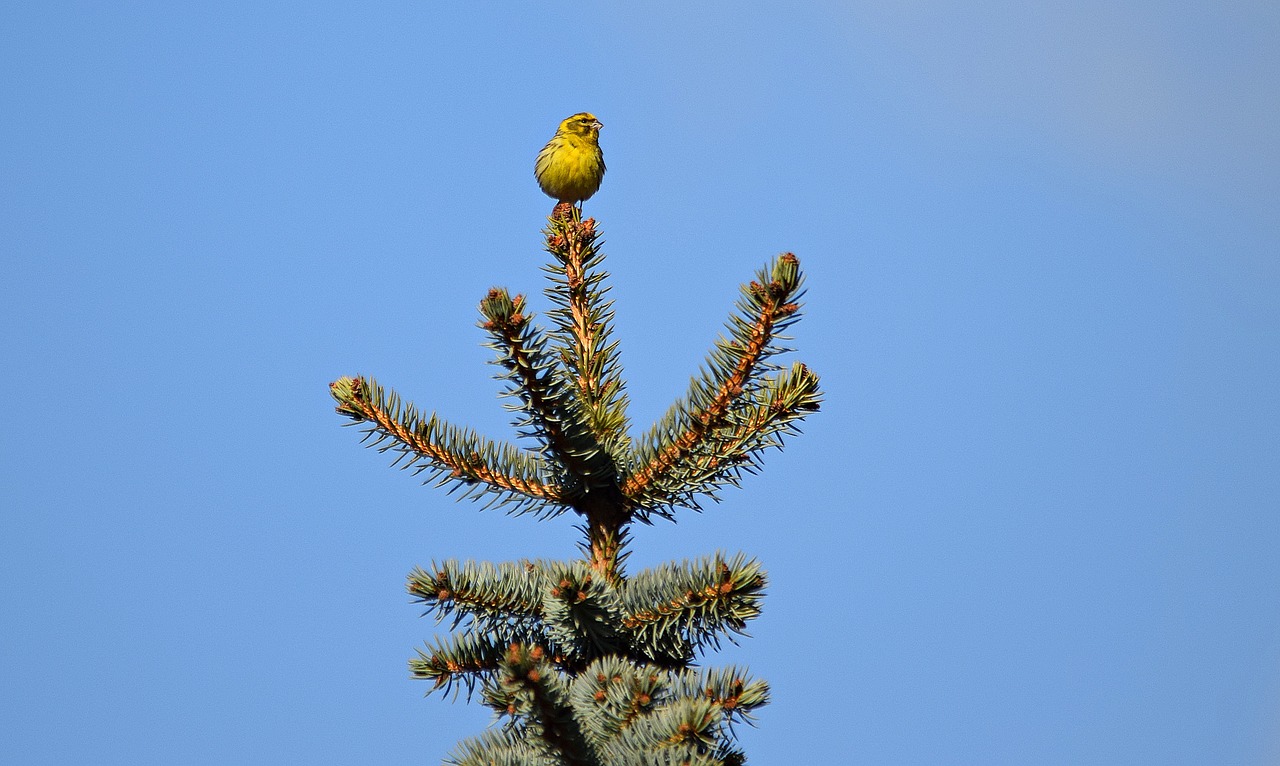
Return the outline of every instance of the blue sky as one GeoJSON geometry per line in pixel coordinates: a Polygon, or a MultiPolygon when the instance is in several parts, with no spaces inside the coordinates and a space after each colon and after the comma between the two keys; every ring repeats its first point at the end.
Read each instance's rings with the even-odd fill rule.
{"type": "Polygon", "coordinates": [[[332,411],[325,384],[343,374],[370,373],[426,408],[500,438],[511,434],[475,323],[477,301],[495,283],[526,294],[544,312],[539,231],[551,205],[532,182],[532,158],[564,115],[588,109],[601,118],[609,175],[587,207],[604,231],[634,421],[644,427],[683,389],[726,318],[739,284],[778,251],[797,252],[810,282],[795,355],[822,374],[827,405],[765,470],[703,514],[636,531],[632,567],[738,549],[762,559],[773,581],[752,638],[709,662],[744,662],[774,685],[774,702],[741,737],[754,763],[981,764],[1260,764],[1280,761],[1280,265],[1280,11],[1274,3],[868,3],[629,5],[550,3],[520,9],[415,3],[49,3],[0,11],[0,254],[0,307],[11,404],[0,444],[1,761],[20,764],[433,763],[489,720],[482,707],[423,697],[403,663],[433,630],[403,593],[404,574],[435,559],[573,555],[572,518],[540,523],[462,505],[385,466],[332,411]]]}

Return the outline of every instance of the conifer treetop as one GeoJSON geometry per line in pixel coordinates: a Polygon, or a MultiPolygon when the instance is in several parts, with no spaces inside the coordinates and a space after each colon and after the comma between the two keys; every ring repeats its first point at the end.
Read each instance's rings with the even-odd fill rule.
{"type": "Polygon", "coordinates": [[[771,260],[742,290],[734,311],[690,389],[644,434],[633,439],[596,222],[564,203],[555,210],[545,231],[550,327],[538,326],[524,296],[493,287],[480,301],[480,320],[518,437],[532,444],[527,448],[491,439],[421,411],[368,376],[342,377],[329,385],[339,412],[364,429],[367,444],[394,455],[393,463],[461,496],[541,518],[572,511],[581,518],[581,561],[526,559],[495,564],[446,560],[409,574],[408,594],[430,614],[450,623],[451,633],[428,642],[408,664],[413,677],[430,682],[432,690],[478,695],[504,725],[462,742],[447,761],[458,766],[739,766],[745,762],[732,731],[769,700],[768,685],[740,667],[697,669],[699,654],[745,634],[747,622],[758,616],[768,579],[759,562],[743,555],[719,553],[697,560],[661,565],[629,576],[623,571],[630,524],[670,518],[758,469],[763,452],[778,447],[821,402],[817,376],[802,364],[777,365],[788,327],[798,319],[803,280],[797,257],[788,253],[771,260]]]}
{"type": "Polygon", "coordinates": [[[773,358],[787,351],[785,331],[799,318],[803,283],[799,260],[788,252],[775,258],[746,283],[722,334],[687,392],[642,437],[632,440],[617,340],[612,337],[613,314],[595,219],[581,219],[572,207],[560,205],[544,231],[546,251],[554,258],[547,267],[550,329],[538,328],[523,296],[495,287],[480,301],[480,326],[488,336],[518,435],[535,443],[530,450],[490,439],[420,411],[367,376],[341,378],[330,384],[338,412],[365,426],[367,442],[396,456],[394,464],[469,498],[482,499],[513,512],[552,516],[571,510],[583,518],[589,564],[608,578],[619,577],[629,523],[650,523],[654,517],[672,519],[677,507],[698,509],[701,498],[719,499],[718,491],[759,468],[763,451],[780,445],[821,402],[817,376],[800,362],[780,368],[773,358]]]}

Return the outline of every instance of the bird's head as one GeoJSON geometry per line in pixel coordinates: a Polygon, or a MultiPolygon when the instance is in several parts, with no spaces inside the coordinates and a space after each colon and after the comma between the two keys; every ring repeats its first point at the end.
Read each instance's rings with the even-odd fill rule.
{"type": "Polygon", "coordinates": [[[583,112],[571,116],[562,121],[559,127],[559,133],[580,136],[594,141],[598,138],[599,132],[603,125],[592,113],[583,112]]]}

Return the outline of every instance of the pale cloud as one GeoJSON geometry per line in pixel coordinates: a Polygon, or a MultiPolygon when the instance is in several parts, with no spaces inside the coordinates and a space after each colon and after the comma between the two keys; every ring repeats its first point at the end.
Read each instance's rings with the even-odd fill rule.
{"type": "Polygon", "coordinates": [[[1205,187],[1262,201],[1280,193],[1280,4],[1188,5],[1082,2],[1050,4],[933,1],[842,5],[865,60],[881,71],[912,79],[921,112],[931,112],[942,128],[970,132],[1026,130],[1052,147],[1111,168],[1139,173],[1150,178],[1205,187]]]}

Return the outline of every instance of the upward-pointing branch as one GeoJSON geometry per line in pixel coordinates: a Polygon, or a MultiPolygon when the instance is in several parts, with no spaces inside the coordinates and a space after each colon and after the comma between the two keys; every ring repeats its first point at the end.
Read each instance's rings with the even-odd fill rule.
{"type": "MultiPolygon", "coordinates": [[[[745,463],[750,454],[734,449],[741,441],[741,416],[759,404],[758,390],[769,384],[763,373],[777,368],[766,361],[783,350],[774,346],[775,339],[798,315],[801,282],[798,259],[790,253],[782,255],[754,281],[744,286],[738,314],[730,318],[728,338],[720,338],[702,376],[694,380],[687,396],[652,430],[637,453],[637,466],[623,482],[622,493],[641,508],[670,504],[696,492],[707,492],[706,481],[724,473],[724,468],[745,463]]],[[[795,402],[799,407],[783,414],[789,420],[817,407],[815,375],[811,387],[814,397],[795,402]]]]}
{"type": "Polygon", "coordinates": [[[507,371],[503,376],[512,388],[506,393],[519,399],[520,405],[508,405],[526,415],[516,426],[527,430],[521,434],[537,437],[544,445],[543,454],[563,466],[568,480],[563,483],[573,498],[581,497],[586,487],[617,479],[611,463],[597,459],[603,449],[581,416],[581,409],[556,368],[553,357],[545,352],[546,341],[530,320],[523,295],[512,298],[502,288],[493,288],[479,306],[485,321],[480,324],[494,340],[488,346],[500,353],[496,363],[507,371]]]}
{"type": "MultiPolygon", "coordinates": [[[[554,335],[569,383],[582,407],[584,420],[605,450],[605,456],[613,466],[623,465],[629,450],[627,407],[616,342],[611,341],[612,303],[603,298],[608,289],[601,286],[606,273],[595,268],[604,257],[596,248],[598,237],[593,219],[577,220],[576,216],[553,214],[545,233],[547,250],[556,260],[546,268],[554,284],[545,293],[557,307],[548,314],[556,324],[554,335]]],[[[608,482],[601,481],[596,487],[616,482],[616,475],[608,482]]]]}

